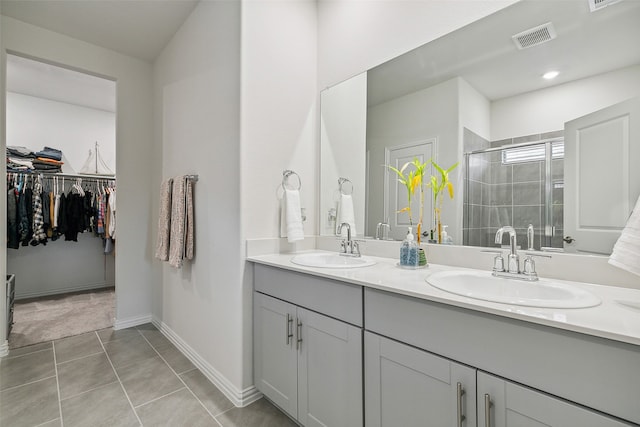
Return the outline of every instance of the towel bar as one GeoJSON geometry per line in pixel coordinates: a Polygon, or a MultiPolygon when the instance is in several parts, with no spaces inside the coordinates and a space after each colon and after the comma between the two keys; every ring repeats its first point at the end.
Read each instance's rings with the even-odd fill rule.
{"type": "Polygon", "coordinates": [[[301,180],[298,174],[295,172],[291,170],[284,170],[283,173],[282,185],[283,189],[298,190],[302,189],[301,188],[301,180]],[[298,186],[296,189],[295,187],[291,188],[287,188],[288,181],[289,179],[294,174],[298,181],[298,186]]]}
{"type": "Polygon", "coordinates": [[[349,195],[353,194],[353,190],[354,188],[352,183],[348,178],[344,178],[342,177],[338,179],[339,189],[341,194],[345,195],[349,195]],[[346,192],[345,187],[346,182],[347,183],[351,186],[351,190],[348,192],[346,192]]]}

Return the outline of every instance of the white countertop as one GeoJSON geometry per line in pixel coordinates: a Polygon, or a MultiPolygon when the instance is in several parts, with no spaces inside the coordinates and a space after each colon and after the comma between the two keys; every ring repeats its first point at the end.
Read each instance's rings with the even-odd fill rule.
{"type": "Polygon", "coordinates": [[[566,283],[590,292],[601,299],[602,303],[596,307],[575,309],[540,308],[510,305],[474,299],[453,294],[440,290],[427,283],[426,278],[430,275],[438,272],[456,270],[470,270],[464,268],[433,264],[424,269],[408,270],[399,268],[395,259],[367,256],[376,261],[375,265],[368,267],[344,269],[314,268],[292,264],[291,259],[296,253],[263,255],[248,257],[248,261],[354,284],[473,310],[600,337],[640,346],[640,290],[630,289],[578,282],[554,280],[559,283],[566,283]]]}

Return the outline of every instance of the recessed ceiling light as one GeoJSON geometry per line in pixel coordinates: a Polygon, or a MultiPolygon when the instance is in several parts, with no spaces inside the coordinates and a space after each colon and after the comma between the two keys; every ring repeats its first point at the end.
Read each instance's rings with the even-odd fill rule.
{"type": "Polygon", "coordinates": [[[559,72],[557,71],[548,71],[550,72],[546,72],[543,76],[543,78],[549,80],[554,78],[558,76],[559,74],[559,72]]]}

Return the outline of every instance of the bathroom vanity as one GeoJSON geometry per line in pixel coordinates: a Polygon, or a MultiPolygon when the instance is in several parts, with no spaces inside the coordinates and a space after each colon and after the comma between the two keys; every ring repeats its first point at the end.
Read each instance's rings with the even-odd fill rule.
{"type": "Polygon", "coordinates": [[[433,273],[463,269],[437,265],[411,271],[399,269],[393,259],[371,257],[377,264],[363,268],[310,268],[291,263],[291,253],[249,257],[254,265],[254,351],[255,385],[264,395],[304,426],[494,426],[623,426],[640,424],[640,309],[640,291],[572,282],[564,282],[596,295],[602,302],[594,307],[580,309],[536,308],[495,303],[447,293],[429,285],[426,280],[433,273]]]}

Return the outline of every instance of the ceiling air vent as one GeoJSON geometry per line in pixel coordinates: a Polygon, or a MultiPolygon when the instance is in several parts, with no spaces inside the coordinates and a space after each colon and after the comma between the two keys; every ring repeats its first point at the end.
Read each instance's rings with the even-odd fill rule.
{"type": "Polygon", "coordinates": [[[552,23],[549,22],[542,25],[535,27],[512,36],[512,38],[518,49],[525,49],[547,42],[556,38],[556,33],[552,23]]]}
{"type": "Polygon", "coordinates": [[[588,0],[591,13],[611,5],[617,3],[622,0],[588,0]]]}

